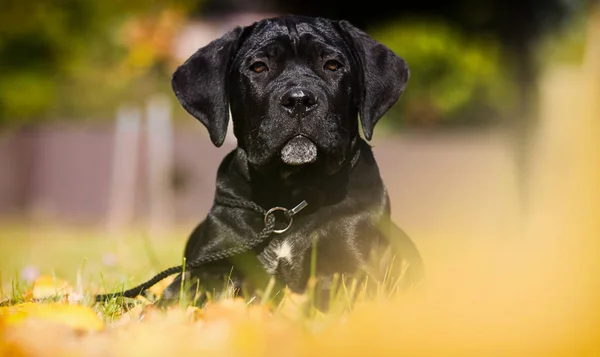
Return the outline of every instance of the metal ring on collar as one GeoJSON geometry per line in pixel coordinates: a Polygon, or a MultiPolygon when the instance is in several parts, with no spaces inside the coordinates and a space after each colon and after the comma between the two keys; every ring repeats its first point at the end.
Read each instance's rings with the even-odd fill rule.
{"type": "Polygon", "coordinates": [[[288,225],[284,228],[279,230],[275,229],[274,228],[273,233],[280,234],[285,232],[291,227],[293,220],[293,216],[287,208],[279,207],[273,207],[266,212],[264,216],[264,221],[265,225],[267,224],[267,220],[268,216],[272,214],[276,211],[282,211],[289,219],[288,225]]]}

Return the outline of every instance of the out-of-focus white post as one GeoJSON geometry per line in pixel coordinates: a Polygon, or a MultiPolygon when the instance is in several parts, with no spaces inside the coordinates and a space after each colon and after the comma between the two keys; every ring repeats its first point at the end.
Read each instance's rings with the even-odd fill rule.
{"type": "Polygon", "coordinates": [[[155,235],[163,233],[171,227],[174,221],[173,191],[170,178],[173,167],[173,134],[170,102],[164,96],[157,96],[148,100],[146,109],[147,129],[147,157],[149,200],[148,208],[149,230],[150,235],[155,235]]]}
{"type": "Polygon", "coordinates": [[[108,233],[115,233],[132,223],[134,218],[135,198],[135,194],[137,183],[137,174],[139,143],[141,120],[141,111],[133,107],[123,106],[116,112],[116,121],[113,148],[112,165],[108,199],[107,226],[108,233]]]}

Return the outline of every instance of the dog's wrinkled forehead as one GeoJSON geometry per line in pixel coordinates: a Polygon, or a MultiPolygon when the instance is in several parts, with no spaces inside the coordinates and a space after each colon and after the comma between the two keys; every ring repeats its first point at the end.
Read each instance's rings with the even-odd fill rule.
{"type": "MultiPolygon", "coordinates": [[[[366,33],[344,20],[336,21],[320,18],[289,16],[263,20],[246,27],[237,27],[199,49],[174,72],[171,83],[175,95],[185,109],[207,127],[212,141],[217,146],[221,146],[225,137],[229,120],[230,104],[237,104],[241,95],[235,96],[237,103],[230,103],[231,92],[244,86],[254,90],[243,91],[247,98],[257,92],[272,93],[270,85],[284,88],[280,84],[286,81],[295,86],[295,77],[310,83],[311,87],[328,92],[328,98],[349,99],[350,104],[339,106],[358,109],[364,137],[370,141],[375,124],[394,104],[404,91],[409,77],[409,71],[406,62],[384,45],[376,41],[366,33]]],[[[302,91],[299,95],[290,95],[287,101],[278,103],[286,111],[308,105],[313,109],[319,108],[314,114],[326,106],[313,104],[314,99],[322,100],[324,96],[309,98],[311,93],[302,91]]],[[[247,116],[249,110],[242,111],[243,116],[247,116]]]]}
{"type": "Polygon", "coordinates": [[[301,53],[310,46],[310,49],[324,51],[331,50],[342,51],[346,55],[350,55],[350,49],[344,39],[331,21],[326,19],[313,19],[298,17],[290,17],[284,16],[279,18],[267,19],[256,23],[245,30],[249,32],[238,49],[236,59],[254,55],[273,56],[279,49],[280,51],[291,49],[296,53],[301,53]]]}

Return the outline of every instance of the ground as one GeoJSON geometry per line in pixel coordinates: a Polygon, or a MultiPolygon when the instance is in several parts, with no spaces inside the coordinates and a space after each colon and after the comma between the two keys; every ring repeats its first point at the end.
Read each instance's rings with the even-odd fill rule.
{"type": "Polygon", "coordinates": [[[557,250],[548,245],[541,250],[533,244],[520,244],[520,252],[511,244],[501,246],[469,245],[469,249],[439,242],[437,249],[426,249],[426,260],[431,261],[437,255],[436,263],[429,264],[428,281],[412,291],[394,296],[382,295],[368,302],[359,297],[353,304],[348,298],[352,286],[341,286],[331,312],[324,314],[310,308],[310,294],[298,296],[288,294],[282,304],[260,303],[231,298],[215,300],[200,309],[180,305],[164,311],[156,309],[145,299],[130,300],[127,310],[115,301],[93,305],[89,296],[104,289],[112,290],[132,286],[179,260],[182,235],[152,240],[134,231],[109,239],[98,231],[51,228],[38,231],[21,227],[4,228],[0,241],[3,296],[13,296],[19,300],[0,308],[0,356],[189,356],[203,354],[226,356],[289,356],[372,355],[395,356],[404,353],[413,356],[452,355],[503,355],[544,356],[569,351],[569,355],[584,355],[593,349],[590,326],[582,324],[590,302],[583,294],[584,282],[569,275],[579,269],[578,265],[557,266],[554,262],[560,250],[564,263],[572,262],[563,249],[557,250]],[[36,297],[47,296],[59,302],[26,303],[36,297]],[[571,278],[558,289],[554,283],[567,277],[571,278]],[[35,280],[36,272],[43,275],[35,280]]]}

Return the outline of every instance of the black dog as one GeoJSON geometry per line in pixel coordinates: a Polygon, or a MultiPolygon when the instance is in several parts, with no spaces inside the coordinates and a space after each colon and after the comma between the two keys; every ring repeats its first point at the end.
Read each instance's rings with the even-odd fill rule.
{"type": "MultiPolygon", "coordinates": [[[[409,71],[405,62],[390,50],[347,22],[294,16],[265,19],[247,27],[239,27],[197,51],[173,74],[172,87],[182,106],[205,125],[214,144],[221,147],[226,135],[230,108],[238,147],[226,156],[217,173],[215,202],[207,217],[190,236],[185,251],[187,262],[208,256],[213,261],[186,273],[186,279],[195,289],[197,280],[204,290],[222,286],[225,276],[238,288],[265,287],[268,277],[274,276],[293,291],[302,293],[310,276],[312,245],[316,242],[316,272],[322,288],[326,290],[334,273],[351,274],[362,271],[378,279],[391,260],[380,259],[374,265],[370,258],[392,248],[396,267],[405,266],[403,281],[413,283],[422,275],[421,258],[410,239],[390,221],[390,203],[370,147],[359,135],[359,114],[365,139],[370,140],[376,123],[400,97],[408,81],[409,71]],[[274,207],[293,208],[303,201],[309,204],[300,211],[277,216],[276,229],[290,228],[279,234],[267,232],[268,237],[256,238],[263,232],[266,222],[264,211],[274,207]]],[[[163,292],[163,299],[176,299],[180,293],[182,275],[163,292]]]]}

